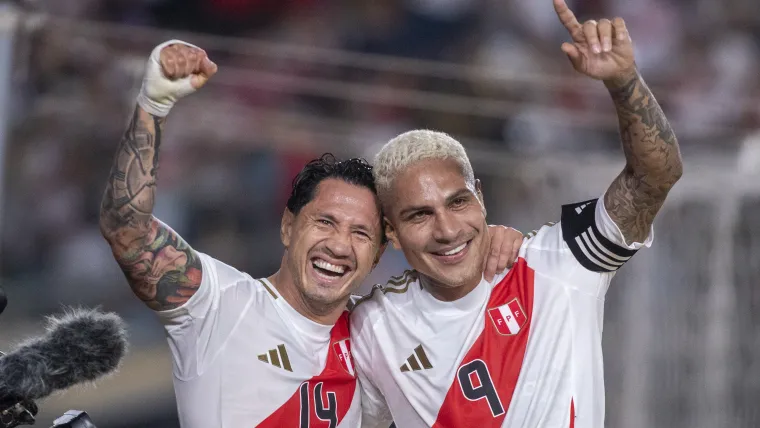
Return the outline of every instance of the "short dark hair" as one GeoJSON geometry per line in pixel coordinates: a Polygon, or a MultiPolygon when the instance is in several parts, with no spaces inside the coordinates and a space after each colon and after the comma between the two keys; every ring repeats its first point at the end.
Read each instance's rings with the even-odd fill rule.
{"type": "Polygon", "coordinates": [[[315,197],[317,186],[324,180],[330,178],[340,179],[348,183],[369,189],[373,194],[377,194],[372,173],[372,166],[363,158],[353,158],[341,161],[337,160],[331,153],[325,153],[320,158],[309,161],[293,180],[291,193],[287,203],[288,210],[295,215],[315,197]]]}

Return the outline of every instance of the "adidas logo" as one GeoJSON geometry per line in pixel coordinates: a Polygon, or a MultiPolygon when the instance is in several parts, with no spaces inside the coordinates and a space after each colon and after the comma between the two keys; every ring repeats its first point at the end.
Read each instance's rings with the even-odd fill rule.
{"type": "Polygon", "coordinates": [[[258,355],[258,360],[259,360],[265,363],[274,365],[275,367],[282,368],[286,370],[292,372],[292,368],[290,364],[289,358],[284,345],[278,345],[276,349],[271,349],[266,353],[258,355]]]}
{"type": "Polygon", "coordinates": [[[415,348],[414,352],[411,356],[407,358],[406,362],[402,364],[400,368],[401,372],[416,371],[426,369],[432,369],[433,367],[430,362],[421,344],[415,348]]]}
{"type": "Polygon", "coordinates": [[[581,214],[581,213],[589,204],[590,203],[585,203],[575,208],[575,210],[577,214],[581,214]]]}

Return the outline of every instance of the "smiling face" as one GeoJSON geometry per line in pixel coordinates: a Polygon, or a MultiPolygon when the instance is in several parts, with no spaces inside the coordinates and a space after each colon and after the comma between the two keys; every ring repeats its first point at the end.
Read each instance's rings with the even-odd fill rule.
{"type": "Polygon", "coordinates": [[[345,305],[348,297],[360,284],[369,273],[381,254],[381,219],[376,195],[366,187],[351,184],[339,179],[329,178],[319,182],[313,199],[301,208],[296,216],[287,210],[283,219],[282,230],[283,242],[287,250],[287,267],[298,294],[297,298],[315,313],[329,312],[336,307],[345,305]]]}
{"type": "Polygon", "coordinates": [[[446,300],[455,300],[472,290],[481,280],[483,263],[489,243],[485,211],[480,192],[476,184],[467,182],[458,163],[451,159],[427,159],[412,164],[394,177],[390,192],[384,195],[384,207],[386,211],[386,231],[388,238],[396,248],[402,249],[410,265],[431,280],[431,285],[437,288],[440,296],[446,300]]]}

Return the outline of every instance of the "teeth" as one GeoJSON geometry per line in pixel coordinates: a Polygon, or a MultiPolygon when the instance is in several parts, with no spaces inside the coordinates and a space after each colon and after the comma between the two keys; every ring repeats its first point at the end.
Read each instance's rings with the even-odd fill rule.
{"type": "Polygon", "coordinates": [[[447,256],[452,255],[453,255],[458,253],[464,249],[466,247],[467,243],[465,242],[459,246],[443,254],[447,256]]]}
{"type": "Polygon", "coordinates": [[[345,271],[345,266],[339,266],[331,264],[323,260],[319,259],[313,262],[315,266],[328,271],[338,274],[343,274],[345,271]]]}

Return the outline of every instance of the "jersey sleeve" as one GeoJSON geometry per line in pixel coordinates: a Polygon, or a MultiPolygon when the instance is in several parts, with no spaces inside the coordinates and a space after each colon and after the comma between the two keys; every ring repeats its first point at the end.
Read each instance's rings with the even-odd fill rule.
{"type": "Polygon", "coordinates": [[[374,345],[369,326],[365,326],[360,314],[354,311],[351,317],[352,354],[357,368],[362,401],[362,428],[388,428],[393,423],[391,414],[384,396],[374,382],[374,376],[372,358],[374,345]]]}
{"type": "Polygon", "coordinates": [[[359,369],[359,379],[361,391],[362,403],[362,422],[361,426],[364,428],[386,428],[390,426],[393,421],[389,410],[384,398],[377,388],[363,375],[361,369],[359,369]]]}
{"type": "Polygon", "coordinates": [[[643,242],[626,243],[622,233],[617,225],[610,217],[604,205],[603,197],[601,198],[562,206],[561,227],[563,238],[576,260],[586,269],[593,272],[615,272],[629,260],[641,247],[650,247],[653,239],[653,231],[651,227],[647,239],[643,242]]]}
{"type": "Polygon", "coordinates": [[[202,374],[205,368],[217,354],[214,350],[222,349],[225,340],[240,315],[246,299],[236,298],[233,286],[249,279],[248,275],[205,254],[199,253],[202,266],[202,281],[196,293],[183,305],[174,309],[156,312],[165,328],[174,364],[174,373],[176,377],[186,380],[202,374]]]}

